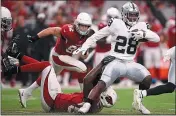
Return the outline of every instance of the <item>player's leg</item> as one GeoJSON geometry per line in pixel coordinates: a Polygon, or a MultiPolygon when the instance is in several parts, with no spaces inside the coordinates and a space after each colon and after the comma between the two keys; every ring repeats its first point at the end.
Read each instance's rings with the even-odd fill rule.
{"type": "Polygon", "coordinates": [[[116,58],[112,56],[108,56],[106,57],[95,67],[87,74],[83,81],[83,85],[84,85],[83,91],[85,99],[87,98],[89,93],[93,87],[97,84],[100,78],[103,71],[103,67],[114,60],[116,58]]]}
{"type": "MultiPolygon", "coordinates": [[[[22,107],[26,108],[26,103],[27,99],[31,96],[33,91],[39,87],[41,82],[41,76],[39,76],[37,80],[28,87],[26,88],[19,89],[18,91],[20,99],[20,104],[21,102],[22,107]]],[[[21,66],[20,67],[20,71],[23,72],[39,72],[43,71],[43,69],[50,65],[50,63],[46,61],[43,62],[33,63],[21,66]]]]}
{"type": "Polygon", "coordinates": [[[57,80],[55,72],[53,67],[51,66],[46,67],[42,72],[41,75],[41,99],[42,107],[44,110],[44,111],[48,112],[53,110],[54,106],[54,101],[57,95],[62,92],[61,89],[59,82],[57,80]]]}
{"type": "MultiPolygon", "coordinates": [[[[60,55],[56,56],[51,56],[50,61],[55,70],[56,73],[57,71],[57,75],[59,73],[64,69],[70,70],[71,71],[75,71],[81,73],[85,73],[87,70],[87,68],[85,64],[78,60],[70,56],[66,55],[60,55]]],[[[82,87],[82,83],[78,83],[80,84],[80,87],[82,87]]]]}
{"type": "Polygon", "coordinates": [[[105,68],[100,79],[100,81],[98,81],[97,85],[92,89],[88,96],[88,97],[85,102],[83,106],[79,110],[80,113],[87,113],[89,110],[91,106],[95,101],[96,103],[97,98],[99,98],[101,93],[114,82],[117,78],[122,76],[126,74],[126,68],[124,64],[117,60],[113,60],[115,61],[110,62],[105,68]]]}
{"type": "Polygon", "coordinates": [[[147,90],[141,91],[142,96],[145,97],[145,96],[158,95],[166,93],[172,93],[175,89],[176,88],[175,81],[175,66],[174,62],[171,61],[171,64],[169,70],[168,79],[168,83],[167,84],[158,86],[147,90]]]}
{"type": "MultiPolygon", "coordinates": [[[[139,88],[142,90],[145,89],[149,89],[151,84],[151,80],[152,81],[150,73],[145,67],[138,63],[132,62],[131,63],[127,63],[127,75],[126,75],[128,78],[137,82],[140,82],[139,88]]],[[[138,89],[135,89],[134,92],[134,97],[133,101],[134,100],[132,104],[133,108],[139,111],[143,114],[150,114],[150,111],[143,106],[141,96],[137,93],[139,93],[138,89]]]]}
{"type": "Polygon", "coordinates": [[[70,56],[66,55],[60,55],[58,56],[52,56],[52,59],[51,60],[53,65],[60,66],[62,66],[62,68],[72,71],[74,71],[78,72],[83,73],[87,71],[87,66],[86,68],[85,64],[78,60],[70,56]]]}

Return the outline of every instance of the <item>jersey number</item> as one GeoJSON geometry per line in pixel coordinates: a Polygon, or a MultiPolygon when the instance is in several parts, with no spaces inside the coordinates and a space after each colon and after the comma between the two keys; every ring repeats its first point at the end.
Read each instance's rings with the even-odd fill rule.
{"type": "MultiPolygon", "coordinates": [[[[115,48],[115,52],[121,53],[125,53],[125,49],[121,48],[123,49],[118,48],[121,46],[121,47],[125,47],[127,43],[127,38],[123,36],[119,36],[115,39],[119,41],[117,42],[116,43],[115,48]]],[[[130,38],[128,42],[127,52],[126,50],[127,54],[135,54],[137,48],[138,42],[133,40],[133,38],[130,38]]]]}
{"type": "Polygon", "coordinates": [[[72,52],[75,51],[77,48],[77,46],[72,45],[70,46],[66,49],[66,52],[70,53],[74,53],[72,52]]]}

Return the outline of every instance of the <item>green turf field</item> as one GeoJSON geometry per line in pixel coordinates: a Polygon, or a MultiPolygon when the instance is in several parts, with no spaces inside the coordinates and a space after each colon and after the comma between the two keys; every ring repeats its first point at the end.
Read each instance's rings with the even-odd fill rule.
{"type": "MultiPolygon", "coordinates": [[[[27,115],[36,114],[45,114],[47,113],[43,112],[40,104],[40,94],[39,89],[33,93],[33,97],[31,97],[27,103],[27,108],[21,108],[18,97],[17,90],[18,89],[3,89],[1,92],[1,113],[4,114],[10,115],[15,114],[17,115],[22,114],[29,114],[27,115]]],[[[171,93],[173,94],[165,94],[157,96],[149,97],[145,98],[143,101],[144,105],[150,110],[152,114],[175,114],[175,93],[171,93]]],[[[132,101],[133,97],[133,89],[118,89],[120,90],[116,90],[119,98],[115,105],[111,108],[105,108],[98,114],[141,114],[138,112],[133,110],[131,106],[132,101]]],[[[76,91],[80,91],[78,90],[70,90],[66,89],[68,90],[64,90],[64,92],[68,93],[76,91]]],[[[57,114],[61,114],[59,113],[54,113],[57,114]]]]}

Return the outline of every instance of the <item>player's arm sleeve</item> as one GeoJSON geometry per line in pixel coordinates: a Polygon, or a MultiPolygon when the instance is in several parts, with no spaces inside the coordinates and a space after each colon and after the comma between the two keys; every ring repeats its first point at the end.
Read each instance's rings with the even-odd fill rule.
{"type": "Polygon", "coordinates": [[[146,29],[145,32],[146,36],[145,34],[145,39],[147,39],[149,41],[155,42],[159,42],[160,41],[160,37],[158,36],[159,35],[154,32],[148,29],[146,29]]]}
{"type": "Polygon", "coordinates": [[[41,38],[49,35],[53,35],[57,37],[60,37],[60,32],[61,28],[59,27],[50,27],[48,28],[47,28],[41,31],[37,34],[39,38],[41,38]]]}
{"type": "Polygon", "coordinates": [[[97,41],[103,38],[104,37],[111,35],[110,34],[109,27],[107,26],[103,28],[95,33],[86,40],[86,42],[84,42],[83,46],[82,44],[82,49],[87,49],[93,47],[94,44],[95,46],[96,41],[97,41]]]}

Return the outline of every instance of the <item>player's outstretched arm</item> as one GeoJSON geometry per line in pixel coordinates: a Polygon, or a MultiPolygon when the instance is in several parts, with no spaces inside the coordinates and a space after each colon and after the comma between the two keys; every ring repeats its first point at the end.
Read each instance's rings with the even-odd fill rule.
{"type": "Polygon", "coordinates": [[[102,62],[99,64],[89,72],[86,76],[83,81],[83,87],[84,85],[83,90],[84,98],[87,98],[89,93],[96,84],[98,82],[99,78],[98,79],[99,75],[99,73],[100,75],[102,70],[103,64],[102,62]]]}
{"type": "Polygon", "coordinates": [[[57,37],[60,37],[60,32],[61,28],[59,27],[51,27],[47,28],[41,31],[35,36],[27,35],[27,37],[29,41],[30,42],[34,42],[41,38],[42,38],[46,36],[53,35],[57,37]]]}
{"type": "Polygon", "coordinates": [[[37,34],[39,38],[41,38],[49,35],[53,35],[57,37],[60,37],[60,32],[61,28],[59,27],[50,27],[48,28],[47,28],[41,31],[37,34]]]}
{"type": "Polygon", "coordinates": [[[109,27],[107,27],[109,26],[105,27],[102,29],[93,34],[93,35],[86,40],[86,42],[84,42],[84,43],[81,48],[81,49],[86,50],[89,48],[90,48],[97,43],[95,42],[105,37],[110,35],[109,27]]]}

